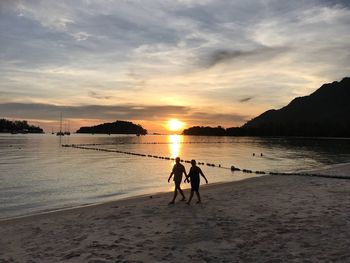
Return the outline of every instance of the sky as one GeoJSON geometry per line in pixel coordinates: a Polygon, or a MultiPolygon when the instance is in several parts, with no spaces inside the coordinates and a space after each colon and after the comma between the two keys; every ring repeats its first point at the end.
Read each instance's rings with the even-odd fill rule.
{"type": "Polygon", "coordinates": [[[82,126],[87,126],[118,120],[127,120],[140,124],[150,132],[166,132],[166,122],[170,119],[177,119],[184,122],[186,127],[197,125],[233,127],[242,125],[247,121],[269,109],[277,109],[286,105],[295,97],[308,95],[325,83],[340,80],[350,74],[350,1],[324,0],[300,0],[296,1],[278,0],[146,0],[66,0],[0,0],[0,118],[17,119],[26,119],[32,124],[41,126],[47,131],[58,128],[61,111],[65,121],[69,121],[72,132],[82,126]]]}

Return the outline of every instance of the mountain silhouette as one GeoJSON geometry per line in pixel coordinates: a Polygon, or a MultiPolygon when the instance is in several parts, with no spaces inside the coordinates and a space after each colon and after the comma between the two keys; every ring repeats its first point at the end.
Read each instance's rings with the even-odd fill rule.
{"type": "Polygon", "coordinates": [[[278,110],[269,110],[257,117],[249,121],[240,128],[242,133],[246,135],[271,136],[325,136],[346,137],[350,136],[350,78],[348,77],[339,82],[335,82],[322,85],[320,88],[308,96],[300,97],[294,99],[286,106],[278,110]]]}
{"type": "Polygon", "coordinates": [[[200,126],[191,127],[183,131],[183,135],[195,135],[206,136],[210,135],[221,136],[296,136],[319,137],[350,137],[350,78],[348,77],[339,82],[335,82],[322,85],[320,88],[308,96],[300,97],[294,99],[286,106],[277,110],[269,110],[256,117],[249,121],[241,127],[233,127],[225,129],[220,126],[216,127],[198,127],[200,126]]]}
{"type": "Polygon", "coordinates": [[[77,133],[87,133],[106,134],[136,134],[143,135],[147,134],[147,130],[145,129],[140,125],[135,124],[131,122],[125,121],[121,121],[117,120],[116,122],[110,123],[104,123],[99,125],[88,127],[81,127],[78,131],[77,129],[77,133]]]}

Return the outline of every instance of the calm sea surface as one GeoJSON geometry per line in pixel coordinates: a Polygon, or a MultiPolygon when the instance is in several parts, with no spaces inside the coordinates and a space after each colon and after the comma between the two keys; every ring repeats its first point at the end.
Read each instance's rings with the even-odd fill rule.
{"type": "MultiPolygon", "coordinates": [[[[167,179],[173,165],[172,161],[111,152],[97,151],[61,147],[62,144],[104,144],[94,147],[169,157],[179,156],[186,160],[196,159],[201,162],[219,164],[223,167],[235,166],[244,169],[280,172],[288,172],[306,170],[344,162],[350,162],[350,139],[293,139],[289,138],[219,137],[165,136],[127,136],[75,135],[60,137],[51,134],[41,135],[20,135],[0,134],[0,218],[5,218],[30,214],[46,211],[119,199],[136,195],[172,190],[173,184],[168,184],[167,179]]],[[[240,180],[255,176],[216,167],[201,166],[210,183],[240,180]]],[[[185,162],[185,168],[189,169],[190,165],[185,162]]],[[[188,188],[188,184],[183,184],[184,188],[188,188]]]]}

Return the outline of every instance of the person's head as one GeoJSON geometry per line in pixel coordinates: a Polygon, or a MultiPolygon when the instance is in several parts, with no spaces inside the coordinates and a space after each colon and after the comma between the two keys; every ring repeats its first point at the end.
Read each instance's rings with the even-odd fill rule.
{"type": "Polygon", "coordinates": [[[180,157],[176,157],[175,161],[177,162],[175,163],[180,163],[180,157]]]}
{"type": "Polygon", "coordinates": [[[196,160],[192,159],[191,161],[191,165],[194,166],[196,166],[196,160]]]}

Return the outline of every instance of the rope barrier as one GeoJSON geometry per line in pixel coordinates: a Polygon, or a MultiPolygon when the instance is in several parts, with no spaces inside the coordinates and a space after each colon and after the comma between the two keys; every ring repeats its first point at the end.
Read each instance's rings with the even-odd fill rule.
{"type": "MultiPolygon", "coordinates": [[[[255,171],[247,169],[241,169],[232,165],[231,167],[225,167],[220,164],[208,163],[196,161],[198,165],[205,165],[211,167],[219,168],[224,169],[231,170],[232,172],[239,171],[244,173],[262,175],[267,175],[290,176],[300,176],[317,177],[337,179],[350,179],[350,176],[328,175],[319,174],[303,173],[291,173],[275,172],[255,171]]],[[[175,161],[175,158],[148,154],[117,150],[100,148],[92,147],[86,147],[89,146],[112,145],[110,144],[65,144],[61,147],[67,147],[86,150],[109,152],[124,154],[149,158],[160,159],[166,160],[175,161]]],[[[180,159],[180,162],[188,163],[192,162],[189,160],[180,159]]],[[[147,143],[139,143],[142,144],[149,144],[147,143]]],[[[169,144],[168,142],[163,144],[169,144]]],[[[125,143],[120,143],[123,144],[125,143]]],[[[161,144],[163,143],[158,143],[161,144]]]]}
{"type": "MultiPolygon", "coordinates": [[[[164,156],[152,155],[148,154],[138,153],[126,151],[117,150],[100,148],[92,147],[87,147],[84,145],[79,145],[74,144],[70,145],[62,145],[62,147],[67,147],[79,149],[89,150],[100,151],[109,152],[120,153],[130,155],[145,157],[160,159],[175,161],[175,158],[168,157],[164,156]]],[[[231,169],[228,167],[224,167],[220,165],[222,164],[216,165],[212,163],[197,162],[198,165],[204,165],[226,169],[231,169]]],[[[181,159],[180,162],[190,163],[192,161],[188,160],[181,159]]]]}
{"type": "Polygon", "coordinates": [[[103,143],[85,144],[73,144],[71,145],[84,146],[95,146],[114,145],[159,145],[178,144],[221,144],[230,144],[235,142],[225,142],[219,141],[203,142],[197,141],[199,142],[125,142],[107,143],[103,143]]]}

